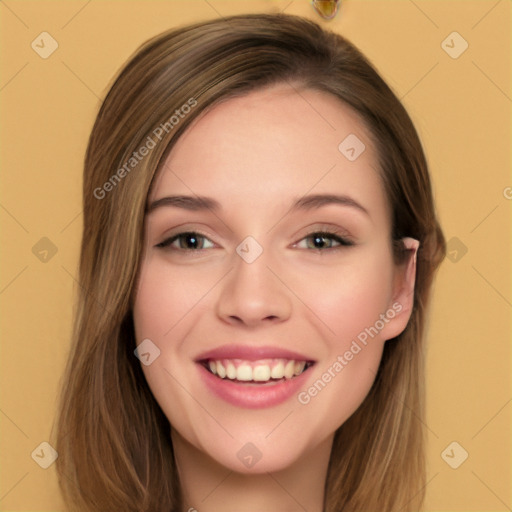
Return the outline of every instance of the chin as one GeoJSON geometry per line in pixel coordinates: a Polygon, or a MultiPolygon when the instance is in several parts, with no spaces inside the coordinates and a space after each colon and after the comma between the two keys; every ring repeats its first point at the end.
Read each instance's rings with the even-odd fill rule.
{"type": "Polygon", "coordinates": [[[263,445],[250,442],[240,443],[238,441],[233,443],[233,447],[227,447],[222,451],[209,451],[208,455],[219,464],[232,471],[240,474],[253,475],[279,472],[290,468],[297,463],[305,454],[296,448],[291,450],[288,446],[279,448],[273,443],[267,443],[263,445]]]}

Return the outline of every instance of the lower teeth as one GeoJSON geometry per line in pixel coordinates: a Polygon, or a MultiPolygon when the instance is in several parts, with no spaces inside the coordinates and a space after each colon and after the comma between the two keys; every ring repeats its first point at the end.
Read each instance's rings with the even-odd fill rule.
{"type": "Polygon", "coordinates": [[[277,379],[272,378],[266,381],[257,381],[253,380],[245,381],[236,379],[232,379],[228,378],[227,377],[223,378],[216,374],[214,374],[209,370],[212,375],[213,375],[222,380],[234,382],[241,384],[259,384],[259,385],[271,383],[275,383],[290,380],[296,377],[297,377],[297,375],[293,375],[292,377],[288,379],[284,377],[277,379]]]}
{"type": "Polygon", "coordinates": [[[291,379],[282,378],[280,379],[271,379],[267,381],[256,381],[252,380],[248,381],[243,381],[236,379],[230,379],[226,378],[221,380],[229,381],[234,382],[238,384],[255,384],[259,385],[272,384],[286,381],[291,379]]]}

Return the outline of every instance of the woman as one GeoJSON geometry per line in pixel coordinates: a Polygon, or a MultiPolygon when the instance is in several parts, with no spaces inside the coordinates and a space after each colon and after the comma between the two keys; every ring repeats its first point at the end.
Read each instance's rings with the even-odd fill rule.
{"type": "Polygon", "coordinates": [[[231,510],[385,511],[418,509],[422,504],[425,475],[423,429],[423,329],[432,278],[445,253],[444,239],[435,214],[427,165],[418,137],[406,110],[365,58],[346,40],[305,19],[284,15],[243,15],[194,25],[163,34],[143,45],[118,76],[101,107],[90,138],[84,169],[84,225],[80,269],[81,286],[73,344],[62,393],[57,440],[59,481],[70,510],[90,511],[231,510]]]}

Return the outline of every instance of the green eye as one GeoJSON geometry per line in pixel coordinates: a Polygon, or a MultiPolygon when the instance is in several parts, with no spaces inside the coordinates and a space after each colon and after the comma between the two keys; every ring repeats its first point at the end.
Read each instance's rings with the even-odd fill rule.
{"type": "Polygon", "coordinates": [[[199,250],[213,247],[213,243],[206,237],[196,232],[184,232],[175,235],[157,245],[157,247],[164,248],[169,247],[175,250],[199,250]]]}
{"type": "Polygon", "coordinates": [[[331,249],[342,246],[350,246],[355,245],[350,241],[333,233],[325,232],[313,232],[308,235],[297,244],[297,247],[301,248],[321,250],[327,249],[331,249]],[[303,243],[303,242],[305,242],[305,247],[303,243]]]}

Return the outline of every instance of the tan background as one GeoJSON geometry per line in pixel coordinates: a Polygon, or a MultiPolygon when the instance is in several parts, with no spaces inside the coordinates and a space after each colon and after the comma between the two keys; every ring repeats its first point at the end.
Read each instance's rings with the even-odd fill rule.
{"type": "Polygon", "coordinates": [[[173,26],[235,13],[280,11],[307,16],[347,36],[369,56],[406,105],[422,137],[430,164],[440,216],[449,245],[449,257],[441,268],[436,285],[429,332],[428,381],[428,414],[425,427],[429,442],[428,511],[502,511],[511,509],[511,415],[512,411],[510,322],[512,307],[510,270],[512,186],[510,154],[511,128],[511,1],[345,0],[335,21],[322,21],[307,0],[210,1],[6,1],[0,3],[1,51],[0,101],[2,116],[0,221],[2,256],[0,279],[0,302],[2,309],[0,424],[1,440],[0,511],[64,511],[57,489],[55,464],[44,470],[30,456],[39,443],[50,440],[58,386],[68,349],[81,223],[81,168],[87,138],[97,109],[115,72],[144,40],[173,26]],[[40,57],[30,45],[45,30],[58,42],[58,48],[47,60],[40,57]],[[469,454],[468,459],[455,470],[447,464],[460,462],[462,451],[459,445],[444,451],[454,440],[469,454]],[[464,47],[459,35],[445,39],[455,30],[469,44],[467,50],[455,59],[450,56],[464,47]],[[47,241],[38,242],[46,236],[58,250],[54,256],[47,241]]]}

